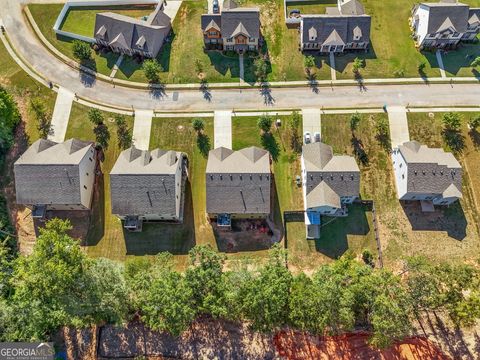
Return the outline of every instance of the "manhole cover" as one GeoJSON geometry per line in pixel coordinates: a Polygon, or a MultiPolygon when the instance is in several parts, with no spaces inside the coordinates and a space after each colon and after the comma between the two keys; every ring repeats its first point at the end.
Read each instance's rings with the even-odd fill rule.
{"type": "Polygon", "coordinates": [[[179,96],[179,93],[177,92],[173,92],[173,101],[177,101],[179,96]]]}
{"type": "Polygon", "coordinates": [[[434,113],[431,112],[428,114],[429,118],[434,118],[434,113]]]}

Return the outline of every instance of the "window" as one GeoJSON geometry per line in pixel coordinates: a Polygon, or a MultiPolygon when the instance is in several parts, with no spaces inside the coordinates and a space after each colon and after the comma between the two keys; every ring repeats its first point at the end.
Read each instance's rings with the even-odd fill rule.
{"type": "Polygon", "coordinates": [[[211,36],[217,36],[218,33],[215,31],[210,31],[209,34],[211,36]]]}
{"type": "Polygon", "coordinates": [[[256,39],[252,37],[249,37],[249,42],[255,42],[256,39]]]}
{"type": "Polygon", "coordinates": [[[82,186],[85,188],[83,189],[87,189],[87,186],[86,185],[82,186]]]}

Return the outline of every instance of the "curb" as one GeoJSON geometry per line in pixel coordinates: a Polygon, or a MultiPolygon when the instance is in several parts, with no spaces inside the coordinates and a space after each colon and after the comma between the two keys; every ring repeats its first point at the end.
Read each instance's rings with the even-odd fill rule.
{"type": "MultiPolygon", "coordinates": [[[[207,84],[208,90],[237,89],[259,89],[266,84],[270,88],[306,88],[344,86],[387,85],[423,84],[428,85],[429,83],[444,84],[480,83],[480,78],[472,77],[450,77],[448,78],[437,77],[433,78],[408,78],[364,79],[361,81],[347,79],[333,80],[319,80],[315,82],[304,81],[276,82],[256,83],[252,85],[247,83],[242,84],[236,83],[217,83],[207,84]]],[[[47,40],[38,27],[27,5],[23,7],[23,11],[29,24],[36,36],[45,47],[56,57],[67,65],[76,70],[85,72],[99,80],[109,83],[115,86],[121,86],[129,88],[145,90],[154,89],[177,90],[192,90],[199,91],[201,83],[179,84],[148,84],[111,78],[105,75],[96,72],[79,64],[62,53],[57,49],[47,40]]]]}

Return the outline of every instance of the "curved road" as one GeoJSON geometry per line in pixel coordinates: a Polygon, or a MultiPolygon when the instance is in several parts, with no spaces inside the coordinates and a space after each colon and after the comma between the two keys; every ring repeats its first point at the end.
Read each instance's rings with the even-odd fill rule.
{"type": "MultiPolygon", "coordinates": [[[[318,87],[318,92],[306,87],[292,88],[275,88],[263,91],[256,89],[223,89],[207,91],[193,90],[165,91],[153,93],[145,90],[141,90],[112,85],[88,76],[80,76],[78,72],[59,60],[44,47],[29,27],[22,13],[22,5],[20,0],[3,0],[0,10],[0,14],[11,42],[18,53],[38,72],[51,81],[87,99],[115,107],[142,109],[151,109],[159,111],[207,111],[227,109],[242,110],[268,110],[316,107],[339,108],[379,107],[384,104],[393,105],[428,106],[457,106],[461,105],[478,106],[480,102],[480,87],[477,83],[461,84],[370,85],[366,88],[361,89],[357,86],[318,87]]],[[[35,0],[39,2],[52,2],[43,0],[35,0]]]]}

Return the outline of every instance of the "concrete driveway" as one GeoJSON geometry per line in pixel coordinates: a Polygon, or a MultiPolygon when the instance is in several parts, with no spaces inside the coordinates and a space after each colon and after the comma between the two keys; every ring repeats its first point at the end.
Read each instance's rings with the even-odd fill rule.
{"type": "Polygon", "coordinates": [[[321,137],[321,116],[320,109],[316,108],[314,109],[302,109],[303,123],[303,134],[302,132],[303,141],[305,141],[305,136],[303,135],[307,132],[311,133],[312,141],[313,141],[314,133],[319,132],[321,137]]]}
{"type": "Polygon", "coordinates": [[[135,110],[135,116],[133,132],[133,143],[138,149],[145,150],[149,149],[151,129],[153,115],[154,115],[152,110],[135,110]]]}
{"type": "Polygon", "coordinates": [[[408,122],[407,117],[406,108],[402,106],[392,106],[387,108],[389,122],[391,142],[392,149],[396,148],[400,145],[410,140],[408,126],[408,122]]]}
{"type": "Polygon", "coordinates": [[[71,109],[74,97],[74,94],[65,88],[59,88],[52,117],[51,126],[51,133],[48,135],[48,139],[57,142],[64,142],[71,111],[71,109]]]}
{"type": "Polygon", "coordinates": [[[164,13],[170,17],[172,22],[175,18],[182,3],[182,1],[180,0],[168,0],[165,7],[164,8],[164,13]]]}
{"type": "Polygon", "coordinates": [[[214,148],[223,147],[227,148],[232,149],[232,125],[231,121],[232,113],[231,111],[214,111],[214,148]]]}

